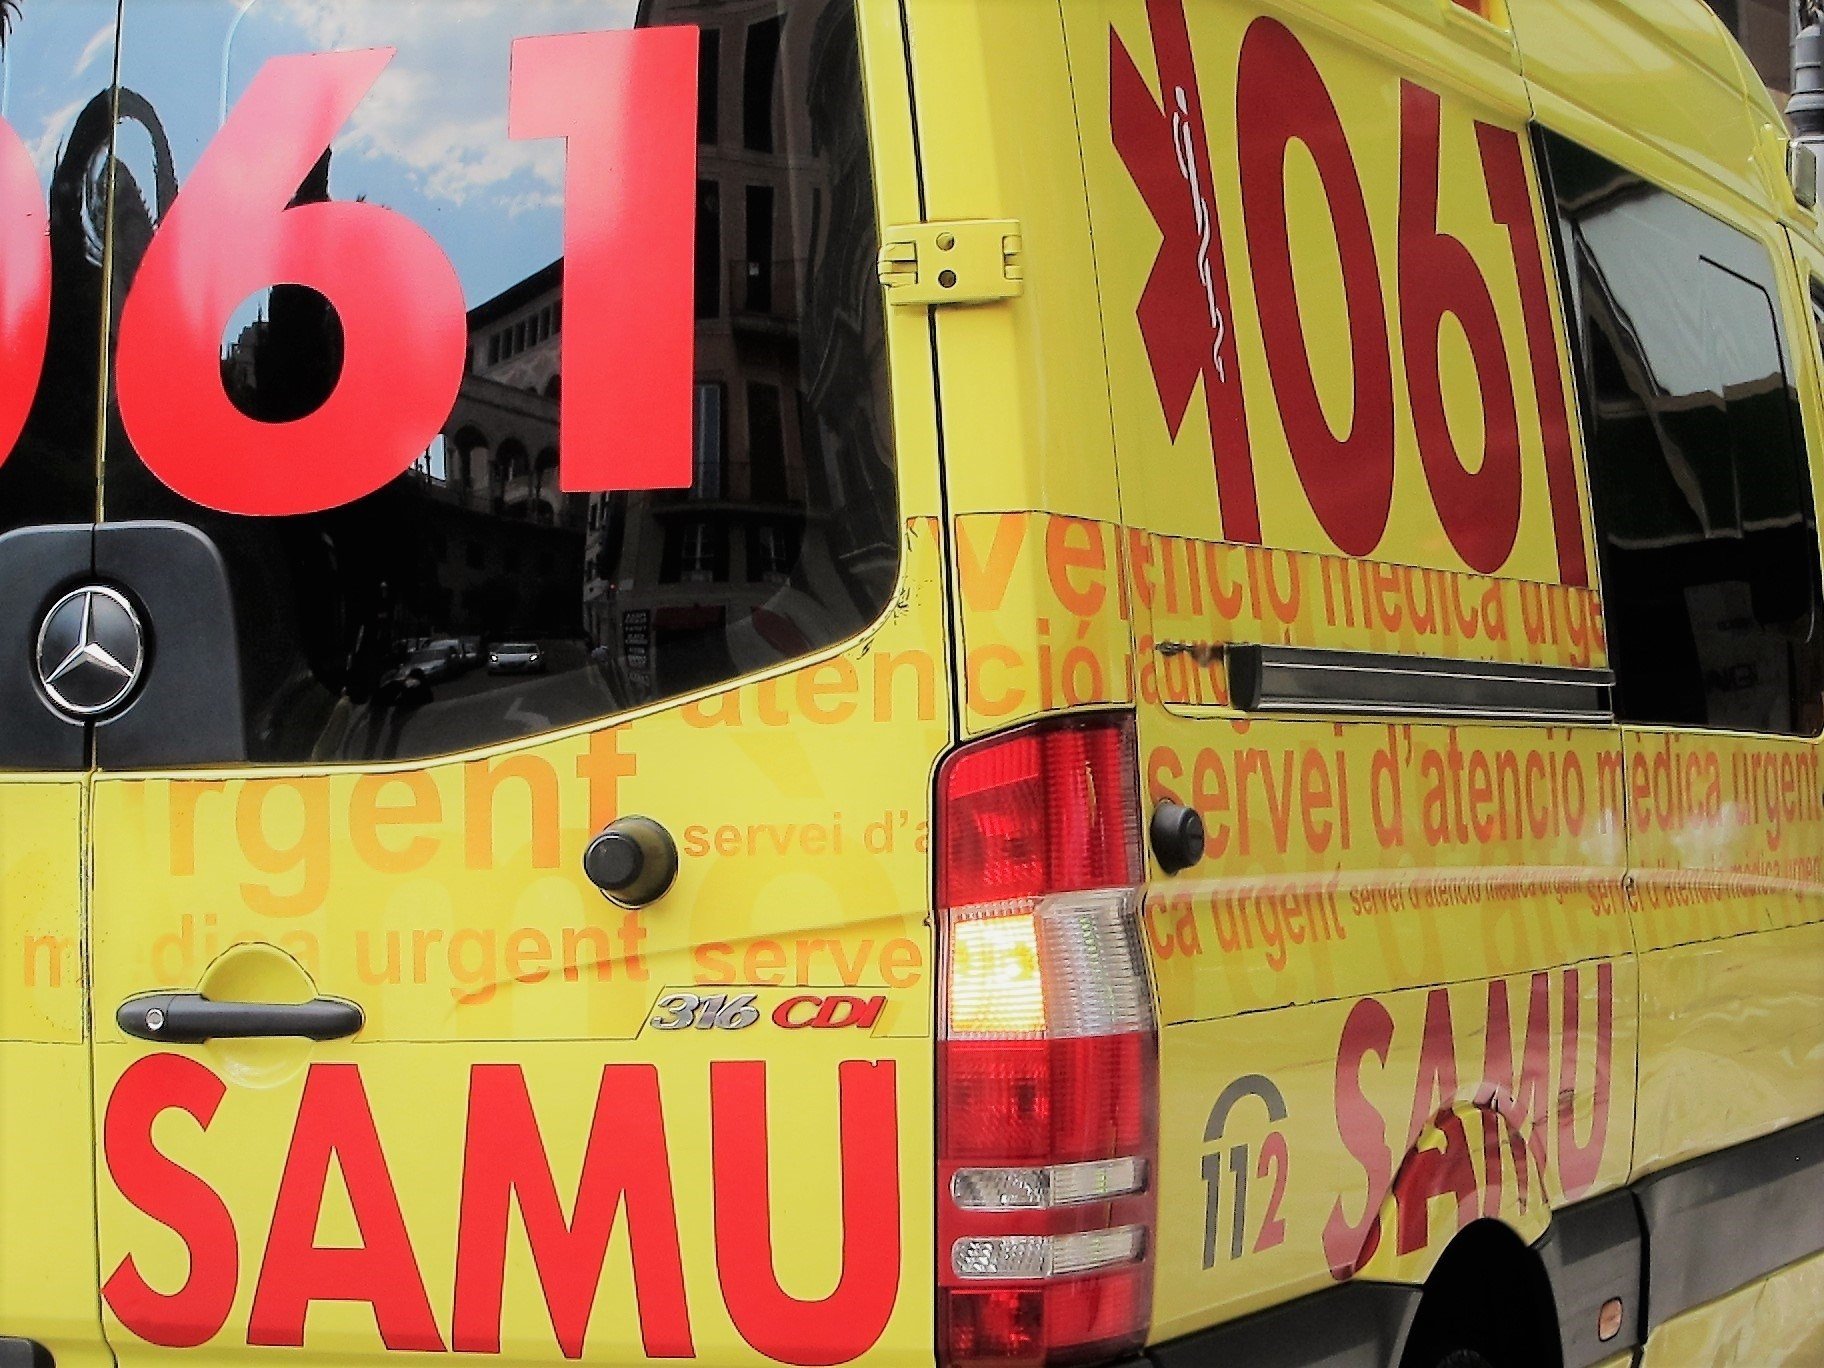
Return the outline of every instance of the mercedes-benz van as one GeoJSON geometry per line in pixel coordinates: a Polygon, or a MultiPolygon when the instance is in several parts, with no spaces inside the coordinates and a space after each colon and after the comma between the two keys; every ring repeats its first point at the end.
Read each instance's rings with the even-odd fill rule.
{"type": "Polygon", "coordinates": [[[696,1361],[724,1365],[1564,1368],[1824,1363],[1824,628],[1815,494],[1824,456],[1824,258],[1814,168],[1717,20],[1686,0],[11,0],[0,85],[0,1368],[696,1361]]]}

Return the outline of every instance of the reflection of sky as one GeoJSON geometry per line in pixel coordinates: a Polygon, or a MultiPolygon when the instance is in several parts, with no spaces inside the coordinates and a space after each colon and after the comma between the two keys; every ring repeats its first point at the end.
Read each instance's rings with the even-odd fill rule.
{"type": "Polygon", "coordinates": [[[1768,377],[1778,371],[1780,359],[1764,342],[1777,335],[1778,324],[1771,300],[1758,285],[1704,259],[1706,239],[1693,229],[1697,211],[1667,195],[1619,202],[1615,207],[1582,216],[1578,226],[1600,259],[1604,281],[1625,318],[1648,340],[1653,377],[1670,396],[1719,395],[1737,386],[1765,387],[1768,377]]]}
{"type": "Polygon", "coordinates": [[[1687,207],[1657,195],[1649,199],[1620,201],[1614,207],[1582,216],[1578,226],[1600,261],[1603,279],[1624,320],[1651,342],[1650,361],[1653,379],[1667,396],[1689,396],[1719,393],[1714,359],[1706,345],[1699,281],[1695,279],[1697,248],[1688,235],[1687,207]]]}
{"type": "MultiPolygon", "coordinates": [[[[267,59],[278,54],[391,45],[399,51],[336,142],[331,193],[343,201],[360,196],[404,213],[429,231],[458,267],[469,306],[475,305],[561,255],[564,152],[561,140],[513,141],[506,136],[510,41],[528,34],[624,28],[633,22],[634,0],[256,0],[127,0],[121,78],[156,107],[170,141],[181,184],[218,128],[223,86],[232,105],[267,59]]],[[[58,145],[83,102],[107,85],[112,0],[28,0],[7,55],[5,100],[46,181],[58,145]]],[[[149,146],[129,129],[121,143],[142,185],[150,185],[149,146]]]]}
{"type": "Polygon", "coordinates": [[[0,112],[25,142],[45,184],[62,141],[83,105],[109,84],[115,9],[114,0],[26,0],[23,16],[16,20],[0,57],[0,112]]]}

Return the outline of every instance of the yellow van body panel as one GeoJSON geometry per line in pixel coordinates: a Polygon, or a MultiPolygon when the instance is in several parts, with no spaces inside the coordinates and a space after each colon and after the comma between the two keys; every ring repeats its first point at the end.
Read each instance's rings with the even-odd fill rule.
{"type": "Polygon", "coordinates": [[[1014,307],[951,308],[933,311],[944,431],[946,492],[952,514],[1029,511],[1114,522],[1120,517],[1115,470],[1106,458],[1109,438],[1102,350],[1096,334],[1095,269],[1080,178],[1066,172],[1077,159],[1070,80],[1058,7],[1052,0],[995,0],[991,3],[906,0],[927,221],[1017,218],[1021,228],[1022,293],[1014,307]]]}
{"type": "MultiPolygon", "coordinates": [[[[597,726],[421,765],[0,782],[0,1229],[34,1228],[32,1245],[0,1240],[0,1326],[44,1340],[63,1368],[99,1367],[98,1316],[126,1368],[167,1360],[92,1284],[176,1289],[199,1274],[179,1230],[133,1200],[134,1080],[157,1068],[221,1100],[157,1120],[157,1153],[202,1179],[233,1233],[226,1328],[187,1357],[226,1368],[285,1326],[287,1259],[375,1246],[375,1213],[397,1230],[388,1315],[427,1310],[435,1344],[355,1298],[306,1305],[310,1356],[428,1362],[463,1343],[465,1285],[510,1356],[555,1363],[565,1351],[535,1237],[519,1217],[503,1224],[498,1291],[473,1293],[477,1234],[464,1195],[497,1137],[477,1099],[518,1095],[563,1208],[616,1127],[660,1143],[635,1164],[676,1224],[616,1223],[586,1345],[597,1358],[788,1362],[792,1333],[853,1275],[882,1286],[862,1362],[916,1368],[933,1355],[935,938],[931,922],[932,775],[953,742],[1072,710],[1133,709],[1145,799],[1196,808],[1209,836],[1204,864],[1176,878],[1152,864],[1144,912],[1162,1032],[1153,1343],[1357,1279],[1420,1286],[1469,1223],[1492,1219],[1536,1245],[1559,1208],[1824,1111],[1824,816],[1817,741],[1635,727],[1247,715],[1228,676],[1234,647],[1272,645],[1600,671],[1609,664],[1572,349],[1531,123],[1559,131],[1729,221],[1770,251],[1816,479],[1824,480],[1824,373],[1803,277],[1824,282],[1824,236],[1789,198],[1775,114],[1722,29],[1695,0],[1493,0],[1484,19],[1450,0],[861,0],[863,50],[881,223],[1017,221],[1021,292],[1005,305],[888,311],[903,532],[900,590],[884,620],[837,650],[597,726]],[[165,1049],[127,1038],[113,1011],[147,990],[358,999],[367,1025],[356,1044],[236,1041],[165,1049]],[[581,877],[582,848],[611,818],[637,812],[667,823],[685,856],[678,885],[658,908],[619,909],[581,877]],[[1437,495],[1440,440],[1467,471],[1503,392],[1515,422],[1512,537],[1486,545],[1450,512],[1437,495]],[[1286,143],[1274,207],[1248,182],[1237,124],[1253,81],[1289,79],[1328,97],[1286,143]],[[1447,255],[1483,284],[1495,348],[1456,318],[1437,324],[1435,374],[1415,378],[1403,288],[1447,255]],[[1386,426],[1385,509],[1314,431],[1386,426]],[[1220,325],[1217,356],[1184,351],[1183,300],[1220,325]],[[807,1030],[809,1012],[840,1000],[863,1027],[807,1030]],[[1173,194],[1194,200],[1202,236],[1172,237],[1173,194]],[[665,1319],[671,1243],[685,1321],[665,1319]],[[1299,337],[1310,373],[1288,379],[1286,337],[1299,337]]],[[[1663,1326],[1646,1364],[1806,1362],[1817,1354],[1823,1255],[1663,1326]]]]}
{"type": "Polygon", "coordinates": [[[1736,46],[1716,16],[1694,0],[1515,0],[1510,6],[1523,51],[1524,67],[1539,120],[1615,161],[1639,170],[1661,185],[1693,198],[1728,197],[1741,207],[1765,206],[1772,199],[1764,168],[1754,154],[1764,93],[1752,101],[1736,46]]]}
{"type": "MultiPolygon", "coordinates": [[[[1636,1177],[1824,1113],[1824,986],[1816,968],[1824,915],[1824,821],[1816,739],[1742,736],[1628,727],[1622,737],[1627,766],[1630,888],[1639,953],[1641,1057],[1635,1149],[1636,1177]]],[[[1512,6],[1539,121],[1700,206],[1760,243],[1774,262],[1787,358],[1804,417],[1814,488],[1823,474],[1824,416],[1819,407],[1819,352],[1807,294],[1789,265],[1795,252],[1816,257],[1817,216],[1798,209],[1786,179],[1784,127],[1732,39],[1704,6],[1611,0],[1591,5],[1525,0],[1512,6]]]]}
{"type": "MultiPolygon", "coordinates": [[[[929,916],[932,771],[954,735],[929,325],[917,311],[887,309],[902,532],[899,585],[884,617],[839,648],[596,725],[416,765],[93,776],[93,1093],[66,1107],[72,1134],[29,1141],[86,1156],[91,1114],[103,1137],[98,1218],[106,1330],[122,1367],[168,1361],[184,1331],[134,1322],[135,1286],[165,1297],[203,1276],[229,1307],[223,1329],[180,1352],[195,1364],[243,1364],[255,1346],[301,1342],[313,1359],[440,1361],[448,1351],[506,1355],[521,1363],[688,1357],[704,1363],[930,1363],[933,1318],[933,937],[929,916]],[[163,1048],[130,1038],[113,1021],[121,1002],[160,989],[271,1002],[343,997],[364,1007],[365,1027],[353,1043],[228,1040],[163,1048]],[[676,885],[650,909],[619,908],[583,877],[583,849],[615,817],[639,813],[667,825],[682,857],[676,885]],[[143,1210],[146,1130],[155,1125],[157,1155],[201,1179],[185,1212],[143,1210]],[[590,1239],[581,1192],[612,1219],[599,1286],[574,1279],[575,1238],[590,1239]],[[231,1237],[198,1266],[179,1233],[220,1217],[231,1237]],[[335,1261],[364,1250],[366,1274],[333,1295],[335,1261]],[[145,1116],[143,1078],[191,1100],[145,1116]],[[483,1211],[474,1194],[511,1172],[514,1195],[483,1211]]],[[[920,212],[901,29],[889,6],[860,7],[879,221],[914,222],[920,212]]],[[[39,1174],[8,1144],[7,1184],[39,1174]]],[[[27,911],[5,904],[9,942],[27,911]]],[[[69,847],[81,785],[69,786],[69,847]]],[[[65,861],[73,908],[79,864],[65,861]]]]}
{"type": "Polygon", "coordinates": [[[1164,1024],[1160,1269],[1155,1334],[1163,1338],[1359,1276],[1418,1284],[1461,1226],[1488,1217],[1536,1239],[1554,1206],[1614,1188],[1629,1176],[1634,1084],[1632,937],[1621,895],[1619,756],[1602,732],[1177,719],[1155,729],[1142,756],[1149,795],[1200,809],[1221,876],[1188,875],[1155,884],[1146,913],[1164,1024]],[[1277,1118],[1257,1103],[1225,1122],[1225,1089],[1244,1072],[1285,1101],[1277,1118]],[[1500,812],[1491,793],[1537,794],[1533,811],[1500,812]],[[1585,784],[1592,804],[1573,824],[1544,815],[1572,811],[1585,784]],[[1288,1161],[1277,1174],[1264,1156],[1276,1145],[1288,1161]],[[1231,1175],[1254,1164],[1244,1190],[1231,1175]]]}
{"type": "MultiPolygon", "coordinates": [[[[1024,238],[1023,295],[1006,307],[936,311],[966,734],[1098,704],[1137,708],[1146,798],[1196,807],[1210,840],[1203,866],[1169,880],[1155,867],[1145,915],[1163,1021],[1159,1248],[1152,1341],[1161,1342],[1356,1277],[1419,1285],[1464,1224],[1487,1216],[1536,1241],[1555,1209],[1820,1112],[1819,879],[1813,741],[1677,734],[1670,743],[1717,765],[1741,801],[1709,821],[1687,810],[1649,819],[1659,735],[1643,729],[1251,718],[1234,707],[1224,652],[1251,643],[1595,669],[1609,664],[1568,324],[1530,123],[1558,130],[1732,222],[1786,262],[1783,224],[1816,237],[1791,196],[1771,107],[1721,27],[1698,4],[1510,0],[1483,19],[1446,0],[1338,6],[1285,0],[966,5],[908,2],[930,218],[1017,218],[1024,238]],[[1427,476],[1400,294],[1405,126],[1432,99],[1438,112],[1436,233],[1460,244],[1487,290],[1519,422],[1522,490],[1513,543],[1498,556],[1456,543],[1427,476]],[[1297,316],[1317,406],[1333,436],[1361,418],[1351,307],[1387,331],[1393,460],[1386,520],[1352,546],[1333,535],[1348,510],[1304,470],[1269,322],[1297,316]],[[1325,162],[1294,138],[1283,177],[1291,294],[1272,291],[1274,232],[1253,228],[1237,127],[1250,45],[1293,51],[1308,56],[1341,131],[1325,162]],[[1235,386],[1260,524],[1251,538],[1226,501],[1238,438],[1210,391],[1235,386]],[[1228,354],[1175,354],[1171,300],[1206,295],[1228,354]],[[1336,236],[1350,167],[1374,259],[1356,292],[1336,236]],[[1490,145],[1512,137],[1528,223],[1495,212],[1490,145]],[[1173,244],[1170,195],[1202,197],[1202,237],[1173,244]],[[1060,61],[1074,92],[1075,146],[1052,125],[1060,61]],[[1082,320],[1102,319],[1103,376],[1082,357],[1082,320]],[[1750,797],[1770,774],[1778,830],[1750,797]],[[1517,1124],[1529,1086],[1555,1101],[1517,1124]],[[1036,439],[1069,423],[1069,445],[1036,439]]],[[[1475,346],[1458,327],[1438,345],[1445,426],[1471,452],[1488,411],[1475,346]]],[[[1787,279],[1779,302],[1814,453],[1820,448],[1815,359],[1803,293],[1787,279]]]]}
{"type": "Polygon", "coordinates": [[[1817,863],[1824,838],[1816,741],[1785,738],[1751,739],[1628,729],[1632,893],[1639,958],[1641,1042],[1635,1149],[1637,1174],[1655,1170],[1824,1113],[1824,974],[1824,872],[1817,863]],[[1734,801],[1706,801],[1705,792],[1733,794],[1734,801]]]}
{"type": "MultiPolygon", "coordinates": [[[[766,1280],[734,1242],[763,1240],[780,1294],[812,1306],[863,1278],[885,1283],[865,1304],[891,1311],[841,1357],[911,1365],[929,1357],[932,1163],[931,936],[927,925],[930,769],[949,736],[937,523],[908,522],[899,610],[862,641],[784,673],[533,746],[403,770],[97,777],[95,895],[96,1111],[131,1129],[126,1097],[135,1072],[177,1061],[228,1086],[207,1122],[161,1121],[160,1150],[216,1190],[238,1236],[233,1315],[195,1360],[230,1362],[288,1328],[285,1262],[301,1233],[317,1249],[379,1244],[370,1224],[390,1193],[400,1225],[390,1326],[368,1304],[314,1300],[308,1311],[312,1353],[347,1356],[425,1347],[396,1328],[422,1305],[445,1346],[464,1342],[465,1261],[478,1255],[465,1194],[492,1153],[482,1082],[524,1090],[557,1192],[575,1202],[585,1154],[623,1130],[659,1146],[625,1158],[620,1180],[655,1183],[675,1213],[684,1321],[665,1320],[667,1226],[643,1224],[638,1195],[614,1233],[586,1344],[615,1359],[676,1354],[680,1327],[703,1361],[763,1363],[794,1352],[790,1318],[736,1323],[728,1307],[735,1263],[766,1280]],[[152,985],[231,999],[342,996],[364,1004],[367,1026],[352,1046],[239,1040],[161,1052],[124,1036],[102,1012],[152,985]],[[676,832],[683,868],[663,904],[637,913],[616,908],[581,877],[582,848],[611,819],[647,814],[676,832]],[[752,998],[747,1019],[709,1012],[676,1031],[679,996],[752,998]],[[771,1170],[770,1209],[742,1197],[742,1152],[771,1170]],[[803,1029],[829,999],[866,1018],[863,1029],[803,1029]],[[346,1186],[309,1169],[311,1135],[337,1148],[346,1186]]],[[[99,1206],[103,1278],[123,1279],[127,1260],[155,1288],[184,1285],[185,1245],[137,1206],[124,1160],[99,1206]]],[[[472,1294],[501,1325],[500,1351],[532,1362],[560,1357],[538,1270],[553,1256],[509,1235],[503,1281],[472,1294]]],[[[133,1328],[111,1313],[108,1331],[130,1362],[140,1357],[133,1328]]]]}
{"type": "MultiPolygon", "coordinates": [[[[1215,180],[1206,200],[1221,210],[1235,350],[1259,513],[1259,540],[1298,559],[1279,558],[1280,603],[1250,603],[1232,639],[1279,641],[1298,630],[1341,645],[1375,609],[1330,560],[1346,555],[1449,574],[1477,574],[1447,536],[1428,491],[1401,365],[1389,374],[1394,483],[1385,525],[1342,548],[1322,522],[1311,488],[1325,479],[1316,469],[1304,482],[1281,411],[1281,368],[1272,364],[1259,320],[1283,317],[1294,305],[1310,357],[1311,385],[1333,433],[1350,431],[1354,413],[1354,359],[1348,329],[1339,324],[1352,315],[1321,171],[1294,143],[1284,177],[1292,295],[1261,294],[1257,283],[1271,273],[1252,254],[1272,236],[1259,217],[1259,241],[1236,206],[1262,205],[1244,193],[1230,112],[1237,107],[1243,45],[1251,38],[1260,70],[1272,59],[1263,43],[1289,31],[1322,77],[1346,141],[1330,171],[1340,182],[1346,164],[1356,179],[1331,193],[1352,196],[1357,185],[1371,242],[1360,284],[1378,283],[1380,298],[1354,301],[1364,329],[1379,336],[1380,317],[1398,355],[1399,213],[1402,79],[1425,82],[1442,100],[1440,158],[1446,167],[1477,159],[1477,123],[1519,131],[1529,110],[1506,48],[1491,49],[1480,27],[1446,22],[1439,7],[1184,5],[1215,180]]],[[[1159,103],[1160,60],[1142,3],[1066,7],[1096,236],[1115,426],[1127,520],[1152,535],[1207,543],[1247,540],[1226,526],[1213,461],[1208,402],[1191,402],[1175,435],[1162,411],[1154,373],[1168,365],[1190,363],[1164,353],[1163,325],[1134,327],[1162,236],[1155,217],[1175,205],[1148,206],[1107,127],[1111,62],[1147,81],[1148,100],[1159,103]]],[[[1536,383],[1569,395],[1564,364],[1537,378],[1527,353],[1524,309],[1510,234],[1493,217],[1478,177],[1445,177],[1440,186],[1437,228],[1461,240],[1489,288],[1520,413],[1537,412],[1536,383]]],[[[1502,579],[1557,582],[1552,510],[1542,478],[1527,480],[1515,538],[1508,553],[1479,570],[1502,579]]],[[[1470,442],[1482,418],[1476,361],[1469,348],[1446,338],[1440,378],[1451,432],[1470,442]]],[[[1469,651],[1488,658],[1523,658],[1519,621],[1497,624],[1493,646],[1484,628],[1469,651]]],[[[1415,647],[1432,654],[1458,654],[1452,615],[1431,614],[1430,631],[1413,632],[1415,647]]],[[[1521,447],[1527,472],[1543,472],[1543,437],[1522,418],[1521,447]]],[[[1169,139],[1164,109],[1126,113],[1141,96],[1122,85],[1122,117],[1157,122],[1153,127],[1169,139]]],[[[1466,586],[1459,596],[1479,605],[1487,585],[1466,586]]]]}
{"type": "MultiPolygon", "coordinates": [[[[1162,1011],[1161,1214],[1153,1339],[1162,1340],[1355,1277],[1421,1283],[1458,1228],[1482,1216],[1537,1239],[1553,1206],[1617,1187],[1630,1173],[1634,981],[1626,906],[1621,760],[1613,731],[1248,719],[1233,707],[1222,652],[1245,642],[1595,668],[1606,662],[1583,480],[1567,459],[1576,417],[1557,290],[1536,291],[1551,271],[1541,196],[1523,131],[1531,112],[1510,30],[1445,6],[1183,5],[1184,34],[1161,31],[1181,7],[1136,3],[1064,5],[1105,330],[1147,799],[1196,807],[1209,835],[1205,865],[1152,887],[1146,912],[1162,1011]],[[1526,218],[1518,232],[1496,220],[1480,175],[1441,176],[1434,229],[1457,240],[1486,284],[1513,393],[1524,473],[1511,546],[1497,558],[1456,545],[1430,490],[1400,340],[1402,108],[1427,93],[1435,103],[1441,166],[1474,165],[1488,140],[1505,135],[1526,218]],[[1176,431],[1161,404],[1166,369],[1198,369],[1148,330],[1148,290],[1164,268],[1162,172],[1140,189],[1148,154],[1172,164],[1172,108],[1201,108],[1220,237],[1202,249],[1227,282],[1234,372],[1203,372],[1176,431]],[[1282,402],[1285,362],[1262,323],[1290,307],[1299,316],[1315,394],[1333,434],[1356,422],[1359,357],[1344,323],[1353,309],[1388,330],[1391,476],[1385,519],[1357,544],[1340,546],[1282,402]],[[1273,231],[1253,224],[1233,115],[1267,46],[1305,55],[1330,99],[1345,148],[1322,167],[1293,142],[1284,187],[1292,295],[1264,294],[1273,231]],[[1223,501],[1225,435],[1208,389],[1239,385],[1263,544],[1252,546],[1223,501]],[[1336,243],[1335,202],[1358,188],[1373,262],[1353,293],[1336,243]],[[1542,1129],[1516,1098],[1543,1086],[1564,1105],[1542,1129]],[[1168,144],[1148,151],[1111,134],[1111,119],[1157,130],[1168,144]],[[1551,460],[1571,476],[1552,499],[1551,460]],[[1522,1065],[1556,1080],[1523,1084],[1522,1065]],[[1556,406],[1556,434],[1536,416],[1556,406]]],[[[1484,418],[1476,356],[1457,334],[1439,346],[1440,385],[1451,435],[1470,444],[1484,418]]],[[[1055,547],[1051,579],[1084,572],[1055,547]]]]}
{"type": "Polygon", "coordinates": [[[1824,1360],[1824,1325],[1819,1324],[1818,1307],[1824,1303],[1824,1255],[1786,1267],[1755,1286],[1746,1287],[1670,1322],[1649,1337],[1641,1368],[1682,1368],[1700,1363],[1708,1368],[1801,1368],[1824,1360]]]}
{"type": "Polygon", "coordinates": [[[99,1339],[93,1277],[93,1140],[88,1093],[88,1056],[82,984],[86,927],[81,860],[84,786],[80,780],[0,775],[0,1156],[0,1231],[30,1231],[31,1239],[0,1239],[0,1324],[37,1333],[63,1364],[94,1365],[107,1361],[99,1339]]]}

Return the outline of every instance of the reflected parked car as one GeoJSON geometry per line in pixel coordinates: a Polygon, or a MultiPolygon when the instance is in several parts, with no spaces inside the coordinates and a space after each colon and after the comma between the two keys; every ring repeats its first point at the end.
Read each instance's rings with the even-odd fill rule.
{"type": "Polygon", "coordinates": [[[451,679],[463,670],[462,650],[458,643],[446,640],[432,643],[411,653],[400,671],[401,676],[417,671],[425,681],[434,683],[451,679]]]}
{"type": "Polygon", "coordinates": [[[472,652],[462,639],[454,637],[439,637],[427,641],[421,649],[429,651],[445,651],[450,654],[452,665],[452,673],[464,672],[479,662],[478,652],[472,652]]]}
{"type": "Polygon", "coordinates": [[[542,648],[535,643],[515,642],[495,644],[488,652],[488,673],[495,674],[531,673],[544,674],[547,668],[546,656],[542,648]]]}

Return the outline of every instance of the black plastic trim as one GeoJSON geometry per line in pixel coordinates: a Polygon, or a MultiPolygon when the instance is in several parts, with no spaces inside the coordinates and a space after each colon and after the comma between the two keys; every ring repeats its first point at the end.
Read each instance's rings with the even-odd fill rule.
{"type": "Polygon", "coordinates": [[[1234,705],[1245,711],[1266,713],[1429,714],[1566,724],[1613,724],[1613,674],[1608,670],[1485,662],[1389,654],[1247,644],[1224,649],[1234,705]]]}
{"type": "Polygon", "coordinates": [[[1422,1288],[1362,1281],[1330,1288],[1238,1320],[1153,1346],[1144,1357],[1155,1368],[1208,1368],[1212,1365],[1244,1365],[1248,1368],[1385,1368],[1399,1357],[1421,1297],[1422,1288]]]}
{"type": "MultiPolygon", "coordinates": [[[[0,720],[0,772],[80,772],[88,766],[88,727],[54,712],[37,684],[35,662],[39,622],[61,593],[91,580],[93,528],[87,524],[20,528],[0,535],[0,720]]],[[[0,1368],[14,1368],[1,1360],[0,1368]]]]}
{"type": "Polygon", "coordinates": [[[1681,1313],[1750,1284],[1798,1260],[1824,1251],[1824,1116],[1644,1178],[1633,1187],[1645,1222],[1649,1273],[1647,1327],[1650,1332],[1681,1313]]]}
{"type": "Polygon", "coordinates": [[[94,532],[95,572],[102,581],[125,586],[143,607],[150,656],[139,696],[122,713],[95,726],[95,755],[99,768],[115,771],[240,764],[246,760],[239,650],[233,601],[222,556],[211,541],[191,525],[169,522],[102,523],[94,532]]]}
{"type": "Polygon", "coordinates": [[[1644,1341],[1645,1233],[1638,1204],[1632,1189],[1622,1189],[1555,1212],[1548,1233],[1536,1247],[1551,1284],[1556,1309],[1564,1368],[1587,1368],[1639,1347],[1644,1341]],[[1600,1307],[1615,1297],[1623,1302],[1623,1318],[1620,1331],[1605,1343],[1597,1335],[1600,1307]]]}
{"type": "Polygon", "coordinates": [[[37,1342],[20,1338],[0,1337],[0,1368],[55,1368],[55,1361],[49,1350],[37,1342]]]}

